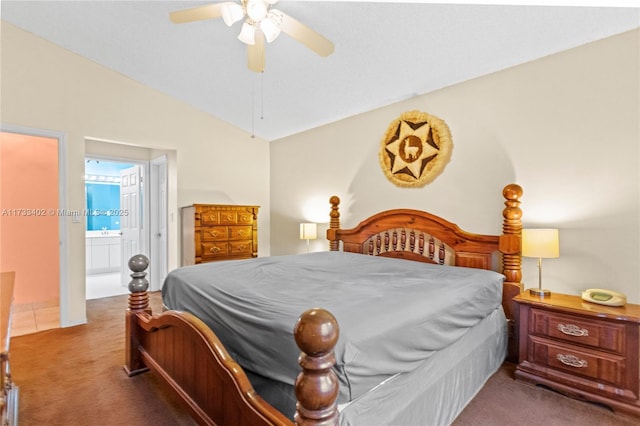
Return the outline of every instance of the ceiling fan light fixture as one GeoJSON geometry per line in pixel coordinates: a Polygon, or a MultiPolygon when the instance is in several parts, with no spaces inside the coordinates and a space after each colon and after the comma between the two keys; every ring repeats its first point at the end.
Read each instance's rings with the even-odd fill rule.
{"type": "Polygon", "coordinates": [[[240,34],[238,35],[238,39],[246,44],[251,45],[255,45],[255,28],[252,24],[247,21],[245,21],[242,26],[240,34]]]}
{"type": "Polygon", "coordinates": [[[235,23],[239,21],[243,18],[245,13],[243,7],[236,3],[227,2],[229,3],[224,3],[221,7],[221,11],[222,17],[226,25],[230,27],[235,23]]]}
{"type": "Polygon", "coordinates": [[[264,34],[267,42],[272,42],[281,33],[282,14],[276,10],[271,10],[267,15],[260,23],[260,28],[264,34]]]}
{"type": "Polygon", "coordinates": [[[190,22],[221,18],[227,26],[231,26],[237,22],[244,20],[237,38],[243,43],[248,45],[247,49],[248,66],[251,71],[258,72],[263,72],[265,63],[265,42],[272,42],[282,32],[321,56],[328,56],[334,52],[334,46],[332,42],[291,16],[272,7],[279,0],[240,0],[232,1],[229,0],[172,12],[168,15],[172,23],[180,24],[190,22]]]}
{"type": "Polygon", "coordinates": [[[260,21],[266,17],[268,9],[267,3],[263,0],[248,0],[246,4],[247,15],[256,22],[260,21]]]}

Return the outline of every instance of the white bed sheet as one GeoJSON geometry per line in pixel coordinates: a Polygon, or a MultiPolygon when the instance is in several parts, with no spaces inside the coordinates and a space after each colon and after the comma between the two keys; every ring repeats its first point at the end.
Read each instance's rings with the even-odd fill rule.
{"type": "Polygon", "coordinates": [[[398,374],[388,379],[367,393],[349,403],[340,406],[340,426],[442,426],[451,424],[469,402],[503,363],[507,353],[507,324],[503,309],[500,306],[453,344],[438,352],[410,373],[398,374]]]}

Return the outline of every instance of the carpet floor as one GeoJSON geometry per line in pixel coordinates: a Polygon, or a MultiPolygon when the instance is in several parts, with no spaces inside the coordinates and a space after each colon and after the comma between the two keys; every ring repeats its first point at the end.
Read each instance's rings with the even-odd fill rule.
{"type": "MultiPolygon", "coordinates": [[[[13,382],[19,387],[19,422],[20,426],[62,425],[66,426],[87,425],[190,426],[195,424],[178,401],[153,374],[147,373],[128,378],[122,367],[124,360],[124,314],[127,304],[127,295],[87,301],[87,324],[68,328],[49,330],[13,338],[10,351],[13,382]]],[[[542,425],[549,426],[579,425],[584,426],[634,426],[640,424],[638,420],[613,413],[607,408],[571,399],[546,389],[517,383],[513,379],[513,365],[505,364],[486,384],[455,421],[454,426],[542,425]]],[[[151,307],[159,313],[161,304],[160,293],[151,293],[151,307]]],[[[426,419],[422,426],[435,426],[426,419]]]]}

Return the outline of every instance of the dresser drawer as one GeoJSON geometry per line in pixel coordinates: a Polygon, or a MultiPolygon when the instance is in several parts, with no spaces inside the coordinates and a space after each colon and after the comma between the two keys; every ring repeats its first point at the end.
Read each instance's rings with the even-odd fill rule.
{"type": "Polygon", "coordinates": [[[201,232],[201,241],[226,241],[228,238],[228,230],[226,226],[216,226],[214,227],[202,227],[201,232]]]}
{"type": "Polygon", "coordinates": [[[219,223],[221,224],[230,225],[234,225],[238,223],[238,212],[236,211],[224,211],[224,210],[219,212],[219,223]]]}
{"type": "Polygon", "coordinates": [[[202,242],[202,250],[201,254],[202,258],[222,256],[227,256],[229,251],[228,246],[229,248],[229,243],[225,241],[221,242],[202,242]]]}
{"type": "Polygon", "coordinates": [[[229,254],[233,256],[240,255],[251,255],[253,247],[252,242],[253,241],[248,240],[244,241],[233,241],[229,242],[229,254]]]}
{"type": "Polygon", "coordinates": [[[238,212],[237,213],[237,219],[236,223],[239,225],[252,225],[254,221],[254,217],[253,213],[246,211],[244,212],[240,211],[238,212]]]}
{"type": "Polygon", "coordinates": [[[251,240],[253,233],[251,226],[232,226],[228,228],[228,238],[231,240],[251,240]]]}
{"type": "Polygon", "coordinates": [[[220,224],[219,211],[215,210],[203,210],[200,214],[200,226],[207,226],[218,225],[220,224]]]}
{"type": "Polygon", "coordinates": [[[538,309],[531,309],[530,313],[529,332],[533,334],[550,337],[564,341],[606,350],[618,353],[623,354],[625,350],[625,326],[621,324],[615,324],[603,321],[565,315],[538,309]]]}
{"type": "Polygon", "coordinates": [[[529,335],[529,361],[539,365],[546,366],[575,375],[581,375],[595,380],[599,382],[606,382],[618,387],[624,387],[625,358],[620,356],[561,343],[529,335]]]}

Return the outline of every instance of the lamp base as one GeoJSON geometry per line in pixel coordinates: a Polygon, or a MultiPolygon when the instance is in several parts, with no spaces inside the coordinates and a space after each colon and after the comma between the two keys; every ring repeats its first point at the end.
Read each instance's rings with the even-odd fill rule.
{"type": "Polygon", "coordinates": [[[536,288],[530,288],[529,291],[530,295],[540,297],[548,297],[552,294],[551,293],[549,290],[536,288]]]}

